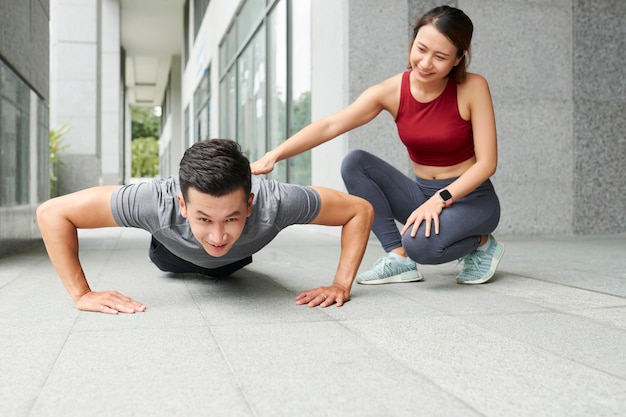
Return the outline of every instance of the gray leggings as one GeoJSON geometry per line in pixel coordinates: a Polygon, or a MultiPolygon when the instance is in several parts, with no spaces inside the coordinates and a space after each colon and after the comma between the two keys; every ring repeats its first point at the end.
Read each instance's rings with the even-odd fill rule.
{"type": "Polygon", "coordinates": [[[387,252],[399,247],[403,246],[411,259],[420,264],[439,264],[455,260],[473,251],[480,244],[481,236],[491,234],[498,224],[500,216],[500,204],[491,181],[487,180],[468,195],[454,202],[451,207],[444,209],[440,215],[440,233],[436,236],[433,231],[428,239],[425,235],[425,223],[421,224],[416,237],[411,237],[409,231],[401,236],[396,221],[404,224],[411,213],[439,190],[446,187],[456,179],[437,180],[411,179],[383,160],[365,151],[356,150],[349,153],[343,161],[341,171],[344,182],[349,193],[364,198],[374,206],[375,216],[372,230],[387,252]]]}

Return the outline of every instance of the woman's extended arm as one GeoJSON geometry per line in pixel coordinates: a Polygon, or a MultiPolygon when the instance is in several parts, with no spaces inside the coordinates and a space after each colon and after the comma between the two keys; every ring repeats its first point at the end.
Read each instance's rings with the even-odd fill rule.
{"type": "Polygon", "coordinates": [[[274,149],[269,151],[261,158],[251,164],[252,174],[256,175],[268,173],[273,170],[275,163],[311,149],[359,126],[366,124],[373,119],[383,110],[388,110],[399,97],[399,77],[395,76],[371,87],[364,91],[353,103],[341,110],[327,117],[314,122],[299,131],[274,149]]]}

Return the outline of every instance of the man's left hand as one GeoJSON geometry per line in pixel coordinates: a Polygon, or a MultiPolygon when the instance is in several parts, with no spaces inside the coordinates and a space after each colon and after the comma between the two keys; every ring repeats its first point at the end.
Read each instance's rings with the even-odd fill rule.
{"type": "Polygon", "coordinates": [[[310,307],[314,307],[319,306],[323,308],[336,303],[337,307],[341,307],[346,302],[350,300],[350,291],[342,286],[334,284],[328,287],[321,287],[301,292],[296,299],[296,304],[301,305],[306,304],[310,307]]]}

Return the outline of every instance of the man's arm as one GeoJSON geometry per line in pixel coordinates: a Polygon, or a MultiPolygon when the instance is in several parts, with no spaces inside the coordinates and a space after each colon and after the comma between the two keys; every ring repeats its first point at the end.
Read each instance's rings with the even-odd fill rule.
{"type": "Polygon", "coordinates": [[[48,255],[66,289],[74,301],[78,309],[88,311],[98,311],[111,314],[115,314],[119,312],[132,313],[146,310],[145,306],[125,296],[114,291],[100,292],[92,292],[88,284],[78,256],[79,248],[77,229],[88,228],[118,227],[112,215],[110,200],[112,193],[117,187],[113,186],[105,186],[91,188],[48,200],[37,208],[37,220],[48,255]]]}
{"type": "Polygon", "coordinates": [[[364,199],[335,190],[322,187],[311,187],[319,193],[321,201],[321,207],[317,217],[310,223],[319,225],[342,226],[341,241],[341,254],[335,277],[331,286],[304,291],[297,297],[297,304],[307,304],[312,307],[318,305],[326,307],[335,303],[339,306],[350,299],[350,292],[352,285],[366,249],[374,216],[373,206],[364,199]]]}

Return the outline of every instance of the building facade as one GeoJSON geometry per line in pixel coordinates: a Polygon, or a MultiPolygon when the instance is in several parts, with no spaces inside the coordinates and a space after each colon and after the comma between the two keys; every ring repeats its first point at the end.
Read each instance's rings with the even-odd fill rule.
{"type": "MultiPolygon", "coordinates": [[[[182,152],[195,141],[217,137],[236,139],[252,161],[310,122],[342,109],[369,86],[405,70],[412,26],[417,18],[440,2],[417,0],[80,0],[29,1],[2,1],[0,49],[4,77],[20,80],[21,93],[3,83],[1,162],[0,239],[6,243],[18,236],[33,236],[35,206],[47,194],[47,170],[32,162],[39,159],[44,167],[43,130],[65,124],[70,126],[58,176],[60,194],[100,184],[123,184],[130,180],[130,107],[139,106],[161,107],[160,167],[162,176],[175,174],[182,152]],[[50,79],[45,75],[48,16],[50,20],[50,79]]],[[[475,23],[471,70],[483,74],[489,82],[495,107],[499,145],[499,166],[493,180],[502,202],[502,218],[497,233],[505,235],[564,235],[625,233],[626,229],[626,114],[625,56],[621,51],[626,3],[607,0],[554,0],[546,3],[514,0],[460,0],[446,3],[464,10],[475,23]]],[[[270,176],[285,181],[344,189],[339,172],[341,161],[350,150],[361,148],[376,153],[410,176],[410,163],[389,114],[382,114],[372,122],[289,161],[279,163],[270,176]]]]}
{"type": "Polygon", "coordinates": [[[29,244],[39,236],[34,220],[36,207],[49,196],[49,176],[48,122],[49,84],[48,70],[49,64],[48,32],[49,18],[49,2],[45,0],[3,0],[0,4],[0,255],[29,244]]]}
{"type": "MultiPolygon", "coordinates": [[[[470,70],[484,75],[489,82],[495,107],[499,142],[499,168],[493,179],[502,203],[502,217],[497,233],[509,235],[560,235],[626,233],[626,180],[626,116],[621,109],[626,108],[626,55],[620,52],[624,34],[620,23],[626,16],[626,3],[611,1],[559,0],[547,2],[460,0],[447,3],[462,9],[472,18],[475,27],[470,70]]],[[[180,66],[171,72],[180,83],[180,112],[174,116],[164,113],[166,126],[171,117],[173,128],[161,138],[162,144],[175,143],[182,128],[181,142],[175,154],[169,153],[168,166],[173,174],[178,151],[198,139],[221,136],[238,139],[253,161],[307,123],[344,108],[368,87],[406,69],[411,29],[417,18],[440,2],[417,0],[289,0],[193,1],[184,3],[184,38],[180,66]]],[[[389,114],[382,114],[371,123],[316,148],[309,153],[279,164],[272,176],[284,181],[315,184],[344,189],[339,173],[342,158],[352,149],[361,148],[376,153],[410,175],[409,161],[389,114]]]]}

